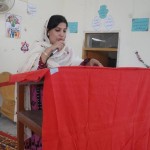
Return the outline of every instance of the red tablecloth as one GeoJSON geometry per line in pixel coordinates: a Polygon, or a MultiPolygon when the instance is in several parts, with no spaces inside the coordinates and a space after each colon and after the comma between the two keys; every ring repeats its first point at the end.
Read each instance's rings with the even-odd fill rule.
{"type": "Polygon", "coordinates": [[[43,123],[42,130],[43,150],[114,150],[150,150],[150,137],[149,139],[150,130],[150,70],[142,68],[114,68],[82,67],[60,67],[56,72],[51,75],[49,71],[45,71],[43,106],[43,123]]]}
{"type": "Polygon", "coordinates": [[[70,68],[66,67],[62,68],[59,68],[58,72],[52,75],[47,74],[45,77],[44,94],[44,104],[43,127],[43,149],[46,150],[52,149],[53,150],[145,150],[150,149],[150,136],[149,138],[150,130],[150,69],[126,68],[111,69],[105,68],[92,68],[74,67],[70,68]]]}

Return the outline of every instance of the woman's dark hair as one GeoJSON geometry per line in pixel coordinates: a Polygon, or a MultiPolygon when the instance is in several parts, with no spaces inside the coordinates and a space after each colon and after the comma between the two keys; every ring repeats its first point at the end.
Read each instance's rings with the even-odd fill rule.
{"type": "MultiPolygon", "coordinates": [[[[48,22],[47,27],[47,33],[52,29],[58,26],[58,24],[63,23],[67,24],[66,25],[66,27],[68,27],[68,23],[65,17],[61,15],[55,15],[51,16],[48,22]]],[[[47,36],[48,36],[48,35],[47,34],[47,36]]]]}

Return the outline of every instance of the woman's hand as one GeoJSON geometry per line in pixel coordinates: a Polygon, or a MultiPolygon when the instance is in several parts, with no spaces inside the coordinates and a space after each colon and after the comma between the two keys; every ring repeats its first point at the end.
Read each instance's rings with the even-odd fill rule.
{"type": "Polygon", "coordinates": [[[90,60],[86,65],[87,66],[98,66],[103,67],[103,65],[97,60],[93,58],[91,59],[90,60]]]}
{"type": "Polygon", "coordinates": [[[45,64],[47,60],[50,56],[53,50],[59,49],[58,50],[58,51],[62,50],[64,47],[65,46],[65,42],[62,40],[60,40],[58,41],[51,45],[53,46],[46,48],[43,52],[41,56],[43,64],[44,62],[45,64]]]}
{"type": "Polygon", "coordinates": [[[65,42],[62,40],[60,40],[56,42],[51,46],[52,51],[53,50],[58,49],[59,51],[63,49],[65,45],[65,42]]]}

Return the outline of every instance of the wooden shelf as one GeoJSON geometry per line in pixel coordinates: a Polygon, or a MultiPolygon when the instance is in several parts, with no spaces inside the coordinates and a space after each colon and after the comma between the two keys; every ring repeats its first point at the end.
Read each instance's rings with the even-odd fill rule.
{"type": "Polygon", "coordinates": [[[33,131],[40,136],[42,135],[42,110],[37,110],[39,111],[25,111],[19,112],[17,113],[18,119],[20,122],[27,126],[33,131]]]}
{"type": "MultiPolygon", "coordinates": [[[[42,84],[44,83],[40,81],[38,82],[18,82],[17,85],[17,134],[18,146],[18,150],[23,150],[24,148],[24,128],[25,126],[29,128],[30,129],[35,133],[40,136],[42,136],[42,110],[25,110],[24,105],[25,91],[25,87],[29,86],[29,89],[31,85],[35,85],[42,84]]],[[[30,102],[30,99],[29,100],[30,102]]]]}
{"type": "Polygon", "coordinates": [[[117,48],[91,48],[85,47],[87,48],[83,48],[83,51],[117,51],[117,48]]]}
{"type": "Polygon", "coordinates": [[[98,60],[102,63],[104,67],[116,67],[117,61],[117,55],[119,39],[119,32],[87,32],[86,34],[85,32],[85,37],[82,50],[82,57],[83,59],[90,58],[94,58],[98,60]]]}

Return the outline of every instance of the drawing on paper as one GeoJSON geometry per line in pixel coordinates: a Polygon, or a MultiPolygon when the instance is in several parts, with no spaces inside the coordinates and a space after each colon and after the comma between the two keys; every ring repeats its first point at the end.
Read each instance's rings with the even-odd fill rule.
{"type": "Polygon", "coordinates": [[[20,22],[21,24],[21,17],[17,15],[11,14],[6,14],[5,19],[6,17],[6,36],[10,38],[16,38],[16,39],[20,38],[21,27],[20,22]]]}

